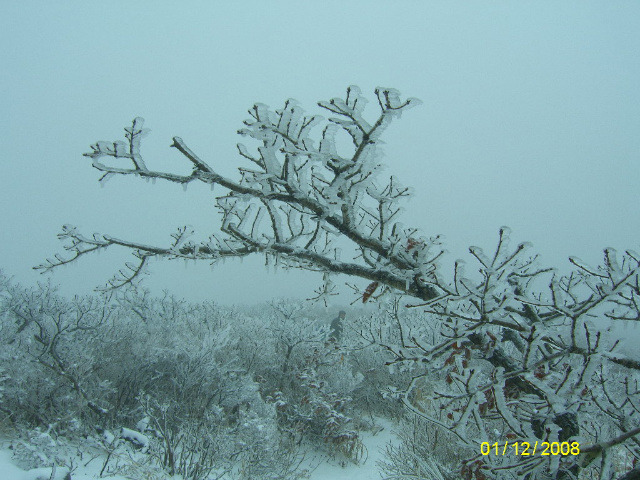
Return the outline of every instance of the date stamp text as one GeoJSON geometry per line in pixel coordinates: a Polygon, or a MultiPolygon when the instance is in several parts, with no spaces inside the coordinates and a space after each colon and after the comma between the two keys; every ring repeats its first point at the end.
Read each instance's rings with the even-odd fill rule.
{"type": "Polygon", "coordinates": [[[559,456],[580,455],[580,446],[579,442],[540,442],[536,441],[533,445],[529,442],[512,442],[506,441],[503,443],[496,442],[492,444],[488,442],[481,442],[480,447],[481,454],[484,456],[492,455],[501,456],[513,454],[521,456],[535,456],[536,454],[542,456],[559,456]]]}

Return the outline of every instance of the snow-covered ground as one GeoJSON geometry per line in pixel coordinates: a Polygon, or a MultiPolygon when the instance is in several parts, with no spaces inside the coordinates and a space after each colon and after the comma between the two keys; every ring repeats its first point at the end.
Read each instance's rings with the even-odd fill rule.
{"type": "MultiPolygon", "coordinates": [[[[386,443],[396,441],[393,422],[385,419],[376,419],[378,428],[367,432],[363,432],[361,437],[366,448],[365,459],[358,465],[348,462],[341,462],[321,454],[308,453],[301,468],[310,470],[310,480],[334,480],[338,479],[361,480],[373,480],[380,477],[377,466],[377,461],[382,459],[386,443]]],[[[0,480],[50,480],[52,471],[51,467],[33,469],[26,471],[18,467],[9,446],[11,442],[6,439],[0,442],[0,480]]],[[[78,466],[73,472],[71,480],[91,480],[101,478],[107,478],[111,480],[125,480],[138,479],[130,475],[123,476],[118,474],[106,474],[100,477],[100,472],[104,463],[104,458],[97,457],[92,460],[89,452],[85,452],[85,461],[76,461],[78,466]]],[[[67,480],[68,468],[58,466],[55,473],[54,480],[67,480]]],[[[150,477],[157,480],[164,479],[181,480],[179,476],[171,477],[168,475],[160,477],[156,476],[150,477]]],[[[77,455],[79,451],[69,453],[77,455]]]]}
{"type": "MultiPolygon", "coordinates": [[[[50,467],[32,469],[27,471],[18,468],[15,464],[10,451],[4,446],[0,453],[0,478],[3,480],[51,480],[52,468],[50,467]]],[[[91,480],[99,478],[101,467],[101,463],[95,462],[86,466],[82,466],[73,472],[72,480],[91,480]]],[[[56,471],[53,480],[68,480],[69,469],[62,467],[56,467],[56,471]]],[[[111,480],[129,480],[119,475],[115,475],[107,477],[111,480]]]]}
{"type": "Polygon", "coordinates": [[[385,447],[388,443],[396,441],[396,437],[394,433],[395,426],[393,422],[385,419],[377,419],[376,423],[382,430],[371,432],[363,432],[361,437],[367,451],[365,459],[359,466],[352,463],[348,463],[343,466],[334,461],[325,458],[312,473],[310,479],[315,480],[350,479],[351,480],[372,480],[380,478],[376,463],[383,458],[385,447]]]}

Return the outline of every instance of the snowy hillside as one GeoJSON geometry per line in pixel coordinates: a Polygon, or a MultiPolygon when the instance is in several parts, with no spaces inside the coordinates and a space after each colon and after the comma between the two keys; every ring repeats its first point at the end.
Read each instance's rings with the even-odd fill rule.
{"type": "MultiPolygon", "coordinates": [[[[397,443],[397,439],[393,433],[394,426],[393,422],[378,418],[374,432],[364,432],[362,438],[367,453],[365,459],[359,464],[347,461],[341,461],[320,452],[308,451],[300,467],[300,477],[312,480],[332,480],[337,479],[364,480],[372,480],[380,477],[377,463],[383,459],[383,454],[387,445],[397,443]]],[[[110,467],[101,473],[107,455],[93,452],[85,446],[84,451],[82,446],[73,448],[61,446],[57,453],[57,458],[65,458],[65,464],[72,464],[71,480],[91,480],[102,478],[113,480],[136,480],[142,477],[146,478],[178,480],[184,478],[180,475],[168,476],[159,469],[151,466],[136,468],[133,464],[137,462],[140,466],[145,463],[143,454],[137,454],[128,460],[124,459],[117,470],[130,473],[115,474],[110,467]]],[[[14,452],[8,448],[12,442],[5,438],[0,444],[0,478],[4,480],[51,480],[52,467],[46,467],[24,470],[15,465],[20,462],[12,457],[14,452]]],[[[57,466],[53,480],[68,480],[69,467],[57,466]]],[[[228,480],[239,478],[235,472],[220,477],[211,476],[220,480],[228,480]]],[[[41,452],[33,452],[34,456],[46,456],[41,452]]]]}

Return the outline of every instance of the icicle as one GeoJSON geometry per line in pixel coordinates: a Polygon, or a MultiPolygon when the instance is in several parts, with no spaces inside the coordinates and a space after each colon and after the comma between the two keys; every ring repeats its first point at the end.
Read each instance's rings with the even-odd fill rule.
{"type": "Polygon", "coordinates": [[[210,191],[213,192],[214,190],[215,182],[212,181],[210,184],[210,191]]]}
{"type": "Polygon", "coordinates": [[[183,192],[187,192],[187,185],[189,185],[185,182],[186,183],[182,183],[182,186],[183,192]]]}
{"type": "Polygon", "coordinates": [[[111,179],[113,175],[113,174],[108,172],[103,175],[99,181],[101,189],[102,188],[104,188],[105,183],[111,179]]]}

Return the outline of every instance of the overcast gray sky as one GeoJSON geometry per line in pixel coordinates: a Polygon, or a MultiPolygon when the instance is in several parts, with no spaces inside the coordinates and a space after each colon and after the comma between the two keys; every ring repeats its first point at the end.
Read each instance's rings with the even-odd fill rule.
{"type": "MultiPolygon", "coordinates": [[[[415,197],[407,203],[404,224],[418,226],[428,235],[443,234],[450,254],[445,263],[465,256],[468,245],[494,247],[500,225],[511,226],[515,241],[531,241],[545,264],[566,267],[569,254],[596,264],[604,247],[640,249],[639,181],[640,135],[640,2],[539,1],[425,2],[340,1],[138,2],[4,2],[0,2],[0,200],[2,207],[0,268],[25,284],[43,279],[30,268],[63,249],[56,237],[63,223],[76,224],[86,233],[99,232],[164,246],[177,225],[191,224],[205,236],[218,228],[212,195],[207,187],[146,183],[135,178],[115,178],[100,189],[97,173],[81,155],[97,140],[118,140],[133,117],[142,115],[151,131],[141,149],[150,168],[169,170],[189,168],[170,144],[172,135],[181,136],[191,148],[222,173],[233,175],[240,161],[235,148],[238,129],[254,101],[278,107],[290,96],[313,110],[316,101],[342,95],[348,84],[357,84],[370,96],[376,86],[387,86],[423,100],[423,105],[408,112],[386,132],[386,172],[415,187],[415,197]]],[[[278,296],[309,297],[321,281],[315,273],[267,272],[260,258],[215,267],[153,262],[147,285],[193,299],[251,303],[278,296]]],[[[54,273],[51,278],[67,292],[85,293],[109,279],[129,254],[112,252],[88,258],[54,273]]]]}

